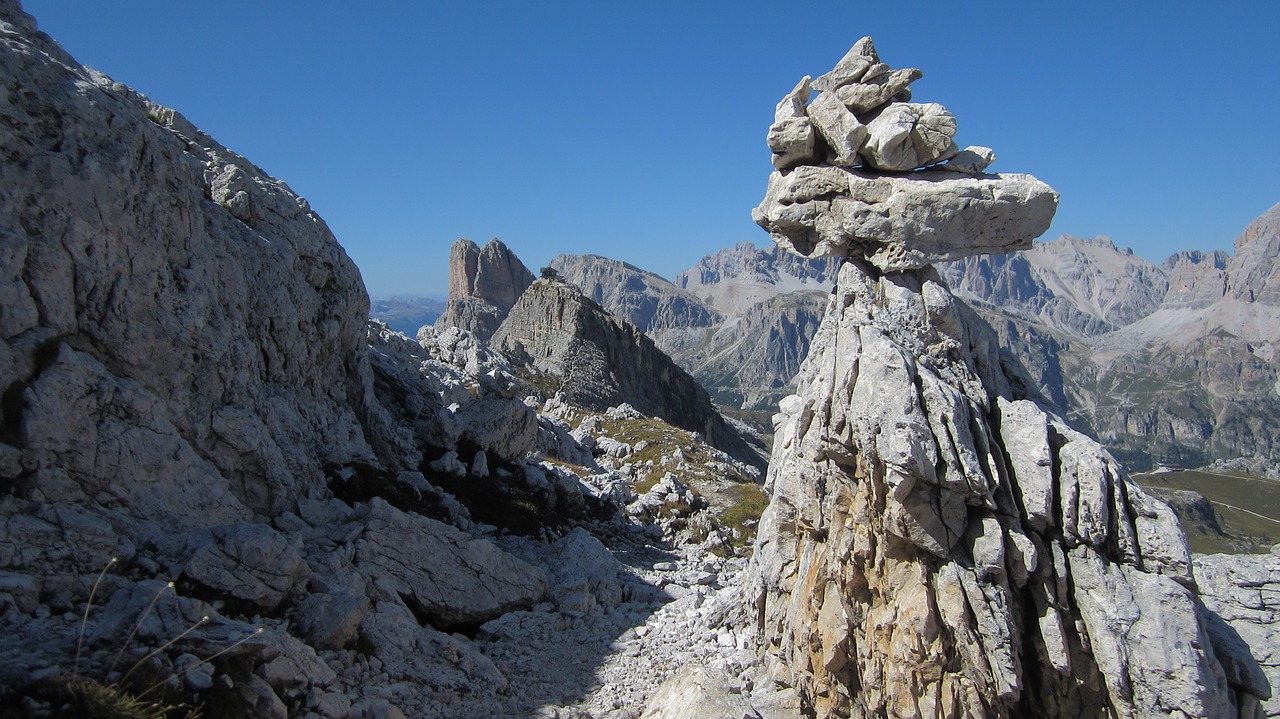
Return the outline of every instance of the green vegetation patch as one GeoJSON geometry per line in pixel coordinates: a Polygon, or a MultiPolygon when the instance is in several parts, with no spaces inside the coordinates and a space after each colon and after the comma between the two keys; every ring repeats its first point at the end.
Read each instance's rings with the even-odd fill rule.
{"type": "Polygon", "coordinates": [[[754,538],[759,521],[769,502],[768,496],[760,486],[755,484],[744,484],[730,488],[729,492],[734,501],[719,518],[723,526],[738,532],[733,541],[734,546],[744,546],[750,543],[754,538]]]}
{"type": "Polygon", "coordinates": [[[1199,493],[1209,500],[1222,528],[1229,537],[1224,538],[1185,527],[1192,551],[1200,553],[1265,553],[1280,540],[1280,482],[1240,473],[1221,473],[1193,470],[1133,475],[1134,479],[1145,487],[1187,490],[1199,493]]]}

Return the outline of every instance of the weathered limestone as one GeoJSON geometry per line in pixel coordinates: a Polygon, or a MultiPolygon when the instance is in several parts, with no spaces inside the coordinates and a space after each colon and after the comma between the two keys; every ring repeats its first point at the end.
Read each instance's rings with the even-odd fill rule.
{"type": "Polygon", "coordinates": [[[321,492],[326,464],[376,460],[380,435],[363,338],[368,302],[357,269],[307,202],[174,112],[79,64],[35,28],[13,2],[0,8],[7,29],[0,41],[0,144],[7,150],[0,171],[0,291],[5,311],[0,322],[0,385],[11,399],[3,409],[25,489],[56,502],[77,495],[135,510],[177,527],[191,517],[213,525],[279,511],[294,498],[321,492]]]}
{"type": "MultiPolygon", "coordinates": [[[[544,572],[459,527],[473,527],[464,508],[425,479],[426,461],[453,452],[467,463],[473,483],[485,472],[519,483],[539,425],[506,363],[457,329],[416,342],[367,321],[369,302],[356,267],[305,200],[168,109],[75,62],[12,0],[0,0],[0,391],[0,631],[0,704],[16,705],[38,674],[72,673],[112,682],[141,659],[148,677],[170,677],[196,701],[215,700],[233,715],[350,717],[398,715],[380,693],[393,681],[441,681],[500,690],[506,681],[477,650],[423,623],[466,628],[543,599],[544,572]],[[325,648],[343,676],[314,652],[325,648]]],[[[527,283],[497,245],[478,252],[475,284],[498,302],[512,302],[527,283]]],[[[549,493],[578,491],[576,481],[559,481],[549,493]]]]}
{"type": "Polygon", "coordinates": [[[260,524],[239,523],[211,529],[208,536],[195,539],[196,548],[182,572],[184,578],[226,595],[268,610],[276,608],[289,594],[301,594],[311,573],[301,555],[279,532],[260,524]]]}
{"type": "Polygon", "coordinates": [[[866,142],[869,130],[845,104],[840,98],[831,93],[822,93],[805,109],[810,121],[823,139],[832,150],[828,160],[831,164],[852,167],[862,164],[859,152],[866,142]]]}
{"type": "Polygon", "coordinates": [[[1235,652],[1224,652],[1223,664],[1230,683],[1250,687],[1249,693],[1241,696],[1240,716],[1248,716],[1249,703],[1260,700],[1260,716],[1280,717],[1280,545],[1275,545],[1270,553],[1250,555],[1194,555],[1194,569],[1206,611],[1206,621],[1215,646],[1234,646],[1235,652]]]}
{"type": "Polygon", "coordinates": [[[952,139],[956,132],[956,121],[954,116],[942,106],[935,103],[893,103],[867,122],[867,139],[860,152],[872,167],[880,170],[903,171],[936,163],[956,155],[960,151],[952,139]]]}
{"type": "MultiPolygon", "coordinates": [[[[1042,407],[1030,378],[999,346],[994,331],[951,293],[930,262],[1022,248],[1047,228],[1056,207],[1056,192],[1029,175],[963,176],[935,169],[892,175],[829,165],[802,165],[774,175],[756,218],[780,245],[806,255],[847,257],[797,382],[798,393],[781,402],[766,489],[772,500],[760,523],[748,592],[775,679],[796,689],[807,708],[819,717],[1247,716],[1264,690],[1250,677],[1223,667],[1242,663],[1240,648],[1218,640],[1199,602],[1186,543],[1170,508],[1146,496],[1107,452],[1042,407]]],[[[871,120],[862,156],[873,167],[903,171],[939,152],[955,154],[951,116],[906,103],[892,103],[871,120]],[[881,118],[897,138],[874,127],[881,118]]],[[[855,76],[875,55],[868,42],[842,62],[839,78],[855,76]]],[[[836,91],[857,86],[833,77],[814,84],[836,91]]]]}
{"type": "Polygon", "coordinates": [[[547,582],[543,572],[507,554],[487,540],[471,538],[454,528],[424,517],[399,511],[380,499],[374,499],[368,507],[360,539],[355,543],[353,560],[357,569],[371,585],[387,593],[386,599],[405,599],[414,611],[429,619],[433,626],[445,628],[480,623],[515,609],[529,607],[546,592],[547,582]]]}
{"type": "MultiPolygon", "coordinates": [[[[918,68],[891,69],[881,61],[869,37],[859,40],[833,70],[812,81],[806,76],[777,106],[774,122],[768,132],[768,144],[773,151],[775,169],[784,172],[802,165],[826,162],[835,165],[885,171],[906,171],[938,164],[961,153],[954,141],[957,129],[954,116],[937,103],[912,103],[909,85],[923,76],[918,68]],[[816,90],[818,96],[810,102],[810,95],[816,90]]],[[[978,157],[967,155],[947,169],[968,174],[980,174],[994,159],[994,152],[978,157]]]]}

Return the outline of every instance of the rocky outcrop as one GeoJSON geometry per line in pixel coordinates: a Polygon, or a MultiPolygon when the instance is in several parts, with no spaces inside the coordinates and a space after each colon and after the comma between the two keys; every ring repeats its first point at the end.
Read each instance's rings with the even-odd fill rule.
{"type": "MultiPolygon", "coordinates": [[[[1032,177],[986,176],[994,192],[1008,181],[1028,190],[1005,202],[974,202],[973,185],[935,180],[929,171],[892,178],[898,206],[919,208],[909,216],[886,215],[882,225],[855,220],[839,203],[845,180],[828,184],[830,195],[806,191],[800,204],[782,201],[797,178],[844,178],[848,169],[802,166],[775,175],[757,219],[792,248],[849,255],[798,380],[798,393],[782,401],[766,488],[772,500],[760,524],[748,593],[776,679],[797,689],[808,708],[819,716],[1242,716],[1266,688],[1225,666],[1240,660],[1242,647],[1215,641],[1209,618],[1200,610],[1187,546],[1170,508],[1146,496],[1106,451],[1042,407],[1031,381],[998,345],[992,329],[953,295],[925,259],[985,252],[997,232],[1006,247],[1024,247],[1048,225],[1057,196],[1032,177]]],[[[864,171],[855,182],[880,182],[864,171]]]]}
{"type": "Polygon", "coordinates": [[[524,293],[492,339],[493,348],[548,377],[555,387],[547,389],[550,396],[560,391],[570,403],[598,411],[627,402],[645,415],[659,417],[673,425],[703,434],[709,443],[734,456],[758,464],[754,451],[714,408],[706,391],[634,326],[615,317],[573,287],[556,280],[539,279],[524,293]]]}
{"type": "Polygon", "coordinates": [[[611,314],[628,322],[657,340],[665,330],[706,328],[718,323],[722,318],[700,300],[657,275],[618,261],[594,255],[559,255],[549,263],[559,274],[563,281],[578,288],[582,293],[608,310],[611,314]]]}
{"type": "MultiPolygon", "coordinates": [[[[1234,683],[1271,688],[1270,697],[1262,693],[1260,710],[1254,716],[1280,717],[1280,655],[1275,651],[1280,645],[1280,544],[1266,555],[1194,555],[1194,569],[1204,604],[1209,630],[1216,643],[1252,648],[1252,657],[1238,650],[1236,662],[1223,662],[1228,678],[1234,683]]],[[[1249,716],[1257,701],[1256,697],[1242,697],[1241,715],[1249,716]]]]}
{"type": "MultiPolygon", "coordinates": [[[[464,506],[427,480],[461,474],[475,485],[489,472],[511,486],[541,482],[527,512],[583,502],[576,480],[550,479],[528,459],[540,427],[508,365],[459,329],[412,340],[368,319],[369,301],[355,266],[304,199],[170,110],[75,62],[12,1],[0,0],[0,395],[0,632],[0,704],[46,710],[44,683],[67,688],[69,677],[130,685],[127,674],[166,681],[176,695],[253,716],[396,716],[389,684],[407,681],[424,695],[417,716],[444,716],[443,701],[468,685],[476,696],[493,698],[507,681],[471,642],[446,634],[532,606],[546,593],[546,574],[481,535],[464,506]]],[[[513,290],[480,294],[514,302],[513,290]]]]}
{"type": "Polygon", "coordinates": [[[460,239],[451,246],[449,265],[449,294],[445,311],[435,323],[438,328],[456,327],[473,333],[482,340],[488,340],[516,301],[534,279],[532,274],[508,247],[495,238],[479,248],[469,239],[460,239]]]}
{"type": "Polygon", "coordinates": [[[325,466],[353,461],[378,462],[381,428],[363,342],[368,302],[356,268],[306,201],[166,108],[78,64],[35,28],[32,20],[10,3],[4,8],[2,141],[7,153],[0,170],[0,303],[0,387],[4,387],[4,465],[8,482],[44,502],[104,500],[117,509],[171,524],[228,522],[286,510],[294,499],[323,491],[325,466]]]}

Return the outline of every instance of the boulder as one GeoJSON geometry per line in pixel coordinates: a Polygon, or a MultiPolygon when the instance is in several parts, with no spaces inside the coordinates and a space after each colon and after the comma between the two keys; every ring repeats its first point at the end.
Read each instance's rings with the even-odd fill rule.
{"type": "Polygon", "coordinates": [[[979,146],[968,146],[943,163],[938,165],[938,169],[971,174],[977,174],[983,172],[997,159],[994,151],[990,148],[979,146]]]}
{"type": "Polygon", "coordinates": [[[236,523],[212,528],[207,535],[209,541],[198,546],[182,570],[183,577],[227,596],[250,603],[264,610],[274,609],[289,595],[301,591],[310,576],[310,570],[297,549],[276,531],[263,524],[236,523]]]}
{"type": "Polygon", "coordinates": [[[858,40],[832,70],[812,81],[812,88],[817,91],[826,93],[844,85],[860,81],[869,74],[874,77],[883,73],[877,66],[882,65],[871,38],[865,36],[858,40]]]}
{"type": "MultiPolygon", "coordinates": [[[[912,103],[900,102],[887,106],[866,124],[867,138],[860,151],[868,165],[878,170],[903,171],[926,166],[948,159],[960,151],[955,145],[956,123],[955,117],[941,105],[934,103],[912,103]]],[[[840,93],[849,88],[841,88],[840,93]]]]}
{"type": "Polygon", "coordinates": [[[815,148],[816,135],[813,126],[806,114],[804,106],[808,101],[810,93],[809,83],[810,79],[807,75],[777,105],[774,122],[769,129],[767,136],[767,144],[774,153],[773,162],[776,169],[785,170],[800,164],[817,160],[815,148]]]}
{"type": "Polygon", "coordinates": [[[889,103],[903,92],[913,82],[922,77],[922,72],[915,68],[903,68],[878,75],[867,81],[844,84],[835,88],[833,92],[850,111],[861,116],[889,103]]]}
{"type": "Polygon", "coordinates": [[[832,93],[822,93],[805,109],[812,124],[831,151],[827,159],[831,164],[852,167],[862,163],[858,154],[867,138],[868,129],[844,103],[832,93]]]}
{"type": "Polygon", "coordinates": [[[367,507],[363,530],[354,546],[354,565],[367,582],[388,598],[403,599],[423,619],[442,629],[482,623],[511,610],[530,607],[546,593],[547,581],[544,572],[506,553],[487,540],[473,539],[454,527],[414,514],[402,512],[376,497],[367,507]]]}

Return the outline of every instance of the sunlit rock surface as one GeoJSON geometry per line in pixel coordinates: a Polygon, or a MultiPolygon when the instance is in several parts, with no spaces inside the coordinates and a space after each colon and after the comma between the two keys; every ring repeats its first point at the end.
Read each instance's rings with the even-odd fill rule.
{"type": "Polygon", "coordinates": [[[889,176],[815,163],[776,173],[756,218],[780,244],[807,254],[848,255],[797,383],[797,394],[782,401],[767,485],[772,501],[761,522],[747,594],[777,681],[796,688],[808,709],[820,716],[1214,716],[1248,716],[1267,690],[1250,674],[1224,671],[1224,663],[1249,661],[1246,649],[1216,641],[1199,601],[1186,542],[1169,507],[1146,496],[1106,451],[1044,408],[1030,378],[999,346],[991,328],[952,294],[929,262],[1025,247],[1048,226],[1058,199],[1051,189],[1028,175],[959,177],[928,170],[889,176]]]}

